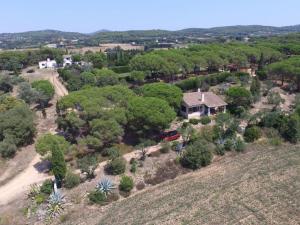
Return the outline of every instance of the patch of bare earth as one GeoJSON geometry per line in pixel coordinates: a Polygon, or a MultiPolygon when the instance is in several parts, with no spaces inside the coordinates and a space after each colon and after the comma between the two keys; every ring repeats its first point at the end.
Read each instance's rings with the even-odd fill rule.
{"type": "Polygon", "coordinates": [[[253,145],[245,154],[234,154],[222,158],[208,167],[186,174],[136,193],[129,197],[118,201],[104,207],[88,206],[82,206],[79,210],[75,208],[66,214],[64,224],[90,225],[95,224],[104,225],[111,224],[173,224],[280,224],[300,224],[300,166],[300,155],[299,146],[286,145],[279,147],[259,146],[253,145]]]}

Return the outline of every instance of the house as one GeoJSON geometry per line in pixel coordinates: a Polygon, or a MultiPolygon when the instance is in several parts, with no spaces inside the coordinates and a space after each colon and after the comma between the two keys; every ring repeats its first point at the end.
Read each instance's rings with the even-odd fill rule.
{"type": "Polygon", "coordinates": [[[44,46],[47,48],[57,48],[57,44],[48,44],[44,46]]]}
{"type": "Polygon", "coordinates": [[[184,93],[183,100],[181,106],[181,114],[185,117],[189,119],[194,118],[198,118],[205,115],[210,116],[210,115],[214,115],[220,112],[226,112],[226,108],[227,104],[222,98],[212,92],[201,92],[199,88],[198,91],[189,93],[184,93]]]}
{"type": "Polygon", "coordinates": [[[63,58],[63,67],[70,66],[73,64],[72,57],[71,55],[64,55],[63,58]]]}
{"type": "Polygon", "coordinates": [[[39,68],[41,69],[43,69],[47,68],[52,69],[57,67],[57,64],[55,60],[50,60],[49,58],[45,61],[40,61],[39,64],[39,68]]]}

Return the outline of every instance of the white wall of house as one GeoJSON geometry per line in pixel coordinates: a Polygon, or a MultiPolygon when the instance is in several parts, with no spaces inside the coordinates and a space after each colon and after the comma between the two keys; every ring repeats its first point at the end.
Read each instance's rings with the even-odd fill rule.
{"type": "Polygon", "coordinates": [[[46,59],[48,60],[46,61],[40,61],[39,63],[39,67],[40,69],[44,69],[47,68],[52,69],[57,67],[57,64],[55,60],[46,59]]]}
{"type": "Polygon", "coordinates": [[[181,113],[185,118],[189,119],[194,118],[198,118],[204,115],[205,115],[205,105],[201,105],[192,107],[188,107],[187,105],[183,104],[184,108],[182,106],[181,109],[181,113]],[[185,107],[185,111],[184,109],[185,107]]]}
{"type": "Polygon", "coordinates": [[[70,66],[73,64],[72,57],[70,56],[66,56],[68,57],[64,57],[63,60],[63,67],[70,66]]]}

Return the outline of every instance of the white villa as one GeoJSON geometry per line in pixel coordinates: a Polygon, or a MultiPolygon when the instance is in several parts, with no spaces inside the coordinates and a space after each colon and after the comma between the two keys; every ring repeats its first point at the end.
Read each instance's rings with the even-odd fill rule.
{"type": "Polygon", "coordinates": [[[63,67],[70,66],[73,64],[72,57],[71,55],[64,55],[63,58],[63,67]]]}
{"type": "Polygon", "coordinates": [[[43,69],[47,68],[52,69],[57,67],[57,64],[55,60],[50,60],[49,58],[45,61],[40,61],[39,64],[39,68],[41,69],[43,69]]]}
{"type": "Polygon", "coordinates": [[[206,116],[214,115],[220,112],[226,112],[226,108],[227,104],[222,98],[212,92],[201,92],[199,88],[198,91],[189,93],[184,93],[183,100],[181,106],[181,113],[184,117],[188,119],[195,118],[200,118],[201,116],[208,115],[206,116]]]}

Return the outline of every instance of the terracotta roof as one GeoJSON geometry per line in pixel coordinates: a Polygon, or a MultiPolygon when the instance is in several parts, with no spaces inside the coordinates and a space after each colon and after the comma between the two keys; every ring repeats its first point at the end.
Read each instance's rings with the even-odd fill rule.
{"type": "Polygon", "coordinates": [[[227,103],[220,97],[212,92],[193,92],[191,93],[184,93],[183,100],[183,101],[186,105],[190,107],[195,106],[201,105],[203,104],[209,107],[218,107],[227,105],[227,103]],[[201,98],[204,96],[204,99],[201,98]]]}

